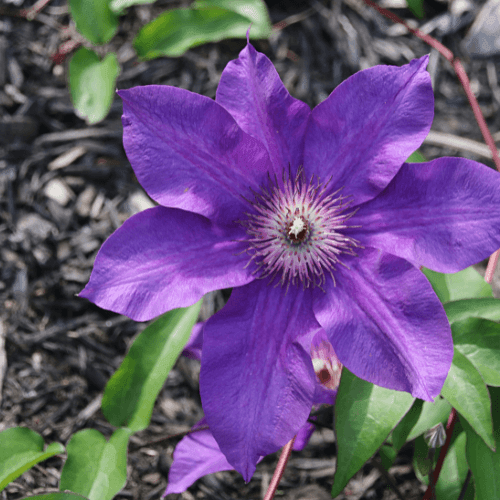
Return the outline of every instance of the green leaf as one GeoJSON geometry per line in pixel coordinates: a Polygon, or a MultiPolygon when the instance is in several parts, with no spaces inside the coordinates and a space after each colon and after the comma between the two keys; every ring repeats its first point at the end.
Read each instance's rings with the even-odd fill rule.
{"type": "Polygon", "coordinates": [[[105,44],[113,37],[117,30],[119,22],[119,17],[109,8],[109,0],[69,0],[69,6],[71,15],[76,25],[78,31],[95,45],[105,44]]]}
{"type": "Polygon", "coordinates": [[[406,0],[407,5],[410,10],[417,18],[422,19],[424,18],[423,0],[406,0]]]}
{"type": "Polygon", "coordinates": [[[455,347],[453,361],[451,367],[441,393],[444,398],[464,417],[490,448],[495,448],[495,443],[493,436],[493,431],[491,413],[491,403],[488,390],[481,376],[472,363],[455,347]]]}
{"type": "Polygon", "coordinates": [[[441,273],[436,272],[426,268],[421,268],[422,271],[429,281],[434,291],[442,303],[450,301],[450,293],[447,284],[446,275],[441,273]]]}
{"type": "Polygon", "coordinates": [[[446,303],[444,306],[445,311],[448,317],[449,322],[451,323],[473,317],[477,317],[487,319],[494,321],[500,321],[500,300],[495,298],[479,298],[475,299],[471,298],[446,303]]]}
{"type": "Polygon", "coordinates": [[[483,319],[473,318],[461,321],[452,324],[452,332],[455,348],[463,354],[472,363],[482,376],[486,384],[497,387],[500,386],[500,324],[483,319]]]}
{"type": "Polygon", "coordinates": [[[423,402],[422,409],[418,419],[416,423],[407,437],[407,441],[412,440],[424,433],[439,423],[446,423],[447,420],[452,408],[446,400],[438,397],[434,402],[423,402]]]}
{"type": "Polygon", "coordinates": [[[407,442],[409,434],[417,422],[421,414],[423,405],[423,401],[419,399],[415,399],[414,403],[410,409],[399,423],[397,427],[393,430],[392,435],[392,442],[395,448],[398,450],[407,442]]]}
{"type": "Polygon", "coordinates": [[[72,100],[77,114],[80,118],[85,119],[88,124],[94,124],[104,119],[108,113],[113,100],[116,80],[120,70],[115,53],[110,53],[101,61],[96,53],[82,46],[72,57],[69,64],[69,83],[72,100]]]}
{"type": "Polygon", "coordinates": [[[64,492],[61,492],[45,494],[27,497],[21,500],[89,500],[85,497],[68,491],[64,492]]]}
{"type": "Polygon", "coordinates": [[[25,427],[16,427],[5,430],[0,433],[0,492],[11,482],[38,463],[47,459],[57,454],[64,453],[65,447],[59,443],[55,442],[51,444],[44,450],[44,440],[42,436],[35,432],[25,427]]]}
{"type": "Polygon", "coordinates": [[[233,0],[195,0],[193,5],[197,9],[214,8],[214,7],[230,11],[240,15],[249,21],[244,37],[246,38],[246,32],[250,27],[250,38],[267,38],[270,34],[272,28],[269,15],[264,1],[260,0],[240,0],[236,2],[233,0]]]}
{"type": "Polygon", "coordinates": [[[170,371],[188,340],[201,306],[201,300],[192,306],[173,310],[161,316],[147,327],[135,340],[119,368],[108,382],[102,399],[102,411],[110,423],[116,426],[126,426],[135,432],[145,429],[149,424],[155,401],[170,371]]]}
{"type": "Polygon", "coordinates": [[[409,163],[420,163],[425,162],[427,161],[425,157],[423,156],[419,150],[415,150],[407,159],[406,162],[409,163]]]}
{"type": "Polygon", "coordinates": [[[104,436],[98,431],[94,429],[83,430],[73,435],[67,446],[68,457],[62,471],[60,483],[60,490],[69,490],[86,496],[90,500],[111,500],[125,485],[127,477],[127,447],[129,438],[132,433],[130,429],[122,428],[116,430],[107,443],[104,436]]]}
{"type": "Polygon", "coordinates": [[[215,42],[227,38],[245,38],[248,29],[253,22],[250,34],[251,38],[265,38],[269,36],[271,28],[265,7],[260,0],[248,0],[237,2],[217,1],[200,1],[196,4],[200,8],[192,9],[178,9],[167,11],[142,28],[134,41],[134,46],[139,56],[144,59],[151,59],[163,56],[173,57],[182,55],[185,51],[192,47],[209,42],[215,42]],[[222,8],[217,5],[222,5],[229,8],[222,8]]]}
{"type": "Polygon", "coordinates": [[[462,299],[486,297],[493,297],[491,286],[484,279],[472,266],[457,273],[444,274],[447,286],[450,292],[450,296],[448,300],[455,301],[462,299]]]}
{"type": "Polygon", "coordinates": [[[456,500],[459,495],[466,478],[469,467],[466,458],[466,433],[462,431],[451,444],[446,455],[443,465],[436,487],[436,500],[456,500]]]}
{"type": "Polygon", "coordinates": [[[337,396],[335,407],[335,430],[338,448],[338,458],[332,493],[332,497],[337,496],[343,489],[349,480],[377,450],[383,443],[389,433],[410,408],[414,399],[410,394],[379,387],[358,378],[344,367],[337,396]]]}
{"type": "Polygon", "coordinates": [[[117,14],[120,14],[127,8],[134,5],[150,4],[155,2],[157,0],[111,0],[109,6],[112,11],[117,14]]]}
{"type": "MultiPolygon", "coordinates": [[[[477,500],[498,500],[500,497],[500,446],[495,453],[484,444],[483,440],[474,432],[467,422],[462,422],[467,434],[466,454],[469,465],[473,474],[477,500]]],[[[496,388],[490,388],[490,392],[492,400],[492,405],[495,410],[493,414],[494,426],[494,433],[497,444],[500,444],[500,389],[496,388]]]]}
{"type": "Polygon", "coordinates": [[[379,451],[382,466],[388,471],[392,466],[397,455],[397,450],[392,446],[383,444],[379,451]]]}

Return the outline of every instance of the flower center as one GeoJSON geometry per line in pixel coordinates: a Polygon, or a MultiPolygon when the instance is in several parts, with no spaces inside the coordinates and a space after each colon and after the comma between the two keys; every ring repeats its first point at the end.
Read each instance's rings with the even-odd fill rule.
{"type": "Polygon", "coordinates": [[[246,240],[251,258],[257,265],[257,272],[261,278],[280,275],[281,284],[302,283],[304,287],[315,286],[322,287],[328,273],[335,280],[333,273],[337,264],[341,264],[341,254],[355,255],[354,248],[360,246],[356,240],[342,233],[347,227],[346,223],[355,212],[345,213],[352,203],[337,192],[327,194],[328,182],[321,184],[319,180],[312,177],[309,181],[305,180],[302,168],[294,178],[290,173],[285,173],[281,182],[269,178],[268,185],[262,188],[260,192],[254,193],[254,199],[251,203],[255,211],[247,214],[247,220],[241,221],[250,237],[246,240]]]}

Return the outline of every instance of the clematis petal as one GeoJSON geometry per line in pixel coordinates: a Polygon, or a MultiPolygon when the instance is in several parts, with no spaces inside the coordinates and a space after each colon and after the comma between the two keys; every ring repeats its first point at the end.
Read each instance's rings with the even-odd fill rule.
{"type": "Polygon", "coordinates": [[[209,98],[173,87],[155,85],[118,91],[123,100],[124,148],[139,181],[151,197],[161,205],[179,208],[201,214],[221,224],[232,224],[245,208],[240,193],[249,186],[255,188],[271,168],[266,150],[259,142],[242,131],[228,112],[221,106],[209,98]]]}
{"type": "Polygon", "coordinates": [[[361,206],[351,223],[362,227],[353,230],[355,236],[363,244],[379,248],[410,261],[417,266],[421,265],[440,272],[456,272],[485,258],[500,247],[500,174],[484,165],[461,158],[440,158],[424,164],[404,164],[389,186],[376,198],[361,206]]]}
{"type": "Polygon", "coordinates": [[[205,415],[218,444],[230,463],[248,481],[253,474],[258,458],[276,451],[293,437],[308,418],[312,405],[316,382],[310,356],[296,341],[298,337],[320,328],[312,313],[310,290],[290,286],[287,293],[283,289],[270,286],[267,280],[255,280],[251,284],[235,289],[225,307],[207,321],[204,333],[200,380],[200,392],[205,415]]]}
{"type": "Polygon", "coordinates": [[[215,100],[229,111],[243,130],[266,146],[276,173],[281,176],[282,171],[290,165],[295,169],[302,164],[304,137],[307,121],[311,112],[308,105],[292,97],[283,84],[271,61],[263,54],[256,51],[252,45],[247,44],[236,60],[229,62],[222,74],[215,100]]]}
{"type": "Polygon", "coordinates": [[[304,170],[307,175],[316,174],[324,181],[332,176],[331,186],[344,187],[343,194],[352,196],[355,205],[373,198],[389,183],[408,156],[420,146],[430,129],[433,117],[434,99],[429,75],[425,70],[428,60],[426,56],[401,67],[378,66],[358,72],[339,85],[330,96],[313,110],[306,134],[304,156],[304,170]]]}
{"type": "MultiPolygon", "coordinates": [[[[169,471],[168,486],[163,496],[174,493],[182,493],[197,480],[205,475],[226,470],[234,470],[222,452],[209,429],[204,429],[188,434],[178,443],[173,454],[174,459],[169,471]]],[[[298,432],[292,449],[299,451],[306,446],[315,428],[313,424],[307,422],[298,432]]],[[[204,418],[193,427],[193,431],[207,424],[204,418]]]]}
{"type": "Polygon", "coordinates": [[[189,339],[183,350],[182,355],[188,358],[197,360],[201,361],[202,348],[203,342],[203,329],[206,322],[200,322],[195,324],[193,328],[189,339]]]}
{"type": "MultiPolygon", "coordinates": [[[[173,457],[174,459],[169,471],[168,484],[164,496],[174,493],[182,493],[197,480],[203,476],[211,473],[233,469],[222,452],[209,429],[203,429],[189,434],[182,439],[176,446],[173,457]]],[[[193,427],[193,430],[206,424],[204,418],[193,427]]]]}
{"type": "Polygon", "coordinates": [[[202,216],[181,210],[161,207],[154,207],[131,217],[107,239],[98,253],[89,282],[79,296],[87,298],[102,308],[126,315],[138,321],[148,320],[174,308],[191,305],[201,298],[206,292],[218,289],[243,285],[253,280],[250,270],[245,268],[248,257],[241,254],[240,244],[234,241],[239,235],[239,229],[229,232],[216,227],[207,219],[202,216]]]}
{"type": "Polygon", "coordinates": [[[341,266],[336,271],[336,287],[331,281],[324,292],[315,288],[314,311],[317,319],[327,333],[340,362],[356,375],[377,385],[392,389],[410,392],[413,396],[430,401],[439,394],[450,367],[453,355],[453,346],[449,324],[443,308],[423,273],[403,259],[372,248],[358,250],[359,256],[350,260],[348,269],[341,266]]]}

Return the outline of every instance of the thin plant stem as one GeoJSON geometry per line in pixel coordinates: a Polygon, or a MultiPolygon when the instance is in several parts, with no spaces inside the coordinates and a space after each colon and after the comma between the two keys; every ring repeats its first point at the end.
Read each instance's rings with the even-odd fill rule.
{"type": "Polygon", "coordinates": [[[457,500],[463,500],[467,491],[472,475],[470,468],[467,473],[467,475],[463,485],[461,491],[457,500]]]}
{"type": "Polygon", "coordinates": [[[273,499],[280,481],[282,477],[291,454],[291,453],[296,436],[294,436],[283,448],[279,460],[268,488],[263,500],[271,500],[273,499]]]}
{"type": "Polygon", "coordinates": [[[442,448],[441,448],[436,466],[434,470],[430,475],[429,480],[429,485],[426,491],[422,500],[430,500],[435,490],[435,486],[437,482],[448,450],[450,445],[453,431],[456,421],[458,417],[458,414],[455,408],[452,408],[448,420],[446,428],[446,440],[442,448]]]}
{"type": "MultiPolygon", "coordinates": [[[[385,17],[394,22],[403,25],[414,35],[421,39],[437,51],[450,62],[465,92],[485,142],[491,151],[493,160],[498,171],[500,172],[500,156],[475,96],[471,88],[469,80],[461,62],[450,50],[433,37],[417,29],[411,28],[405,21],[395,14],[379,6],[372,0],[364,0],[365,3],[376,10],[385,17]]],[[[498,260],[500,250],[498,250],[490,256],[485,279],[486,282],[491,283],[498,260]]]]}

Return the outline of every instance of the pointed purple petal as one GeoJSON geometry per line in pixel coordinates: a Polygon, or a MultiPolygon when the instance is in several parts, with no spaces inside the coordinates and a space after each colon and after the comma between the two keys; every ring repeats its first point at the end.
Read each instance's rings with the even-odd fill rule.
{"type": "MultiPolygon", "coordinates": [[[[174,460],[169,470],[168,485],[166,490],[164,496],[174,493],[182,493],[197,480],[201,477],[211,473],[233,469],[219,448],[210,430],[206,429],[191,433],[184,437],[177,445],[174,452],[174,460]]],[[[203,424],[205,419],[202,419],[194,428],[203,424]]]]}
{"type": "Polygon", "coordinates": [[[363,226],[352,231],[362,244],[379,248],[410,261],[417,266],[421,265],[440,272],[457,272],[485,258],[500,247],[500,174],[484,165],[462,158],[441,158],[428,163],[405,164],[387,188],[376,198],[362,206],[352,220],[352,224],[363,226]]]}
{"type": "Polygon", "coordinates": [[[204,332],[204,342],[200,378],[200,390],[203,406],[208,423],[221,449],[235,469],[248,481],[253,474],[258,458],[276,451],[293,437],[305,423],[310,413],[316,382],[310,356],[296,341],[298,337],[320,328],[312,313],[310,292],[290,286],[288,291],[270,286],[267,280],[257,280],[246,286],[234,289],[226,306],[218,313],[207,321],[204,332]]]}
{"type": "Polygon", "coordinates": [[[387,185],[410,154],[420,146],[429,131],[433,117],[433,93],[429,75],[425,70],[428,58],[426,56],[402,67],[378,66],[361,71],[346,80],[335,89],[330,96],[313,110],[306,135],[304,158],[304,169],[307,175],[316,174],[324,181],[332,176],[332,185],[337,189],[344,186],[343,195],[352,195],[355,205],[373,198],[387,185]]]}
{"type": "Polygon", "coordinates": [[[336,287],[330,282],[325,294],[316,288],[314,307],[316,317],[327,333],[339,360],[358,377],[387,388],[410,392],[413,396],[430,401],[439,394],[451,364],[453,349],[450,327],[443,308],[424,275],[409,263],[398,257],[370,248],[358,250],[359,256],[349,261],[349,270],[340,265],[336,273],[336,287]]]}
{"type": "Polygon", "coordinates": [[[162,205],[179,208],[201,214],[221,224],[230,224],[240,216],[244,206],[240,193],[247,192],[248,186],[256,188],[258,179],[263,178],[271,167],[266,150],[260,143],[243,132],[225,109],[209,98],[173,87],[152,85],[119,91],[123,104],[124,147],[138,180],[152,198],[162,205]]]}
{"type": "Polygon", "coordinates": [[[216,101],[229,111],[243,130],[266,146],[272,163],[279,175],[290,164],[294,169],[302,163],[305,130],[310,112],[308,105],[292,97],[282,83],[276,70],[270,60],[263,54],[256,51],[252,45],[248,44],[236,60],[230,62],[223,71],[217,91],[216,101]]]}
{"type": "Polygon", "coordinates": [[[87,298],[99,306],[130,317],[138,321],[148,320],[174,308],[192,305],[208,291],[242,285],[252,281],[251,270],[244,268],[249,257],[241,254],[240,243],[233,241],[241,235],[236,230],[230,233],[217,228],[202,216],[176,209],[156,207],[135,215],[129,219],[105,241],[99,252],[88,284],[78,296],[87,298]]]}
{"type": "Polygon", "coordinates": [[[308,443],[315,429],[315,425],[311,423],[306,422],[300,429],[296,436],[293,446],[293,450],[297,451],[301,451],[308,443]]]}

